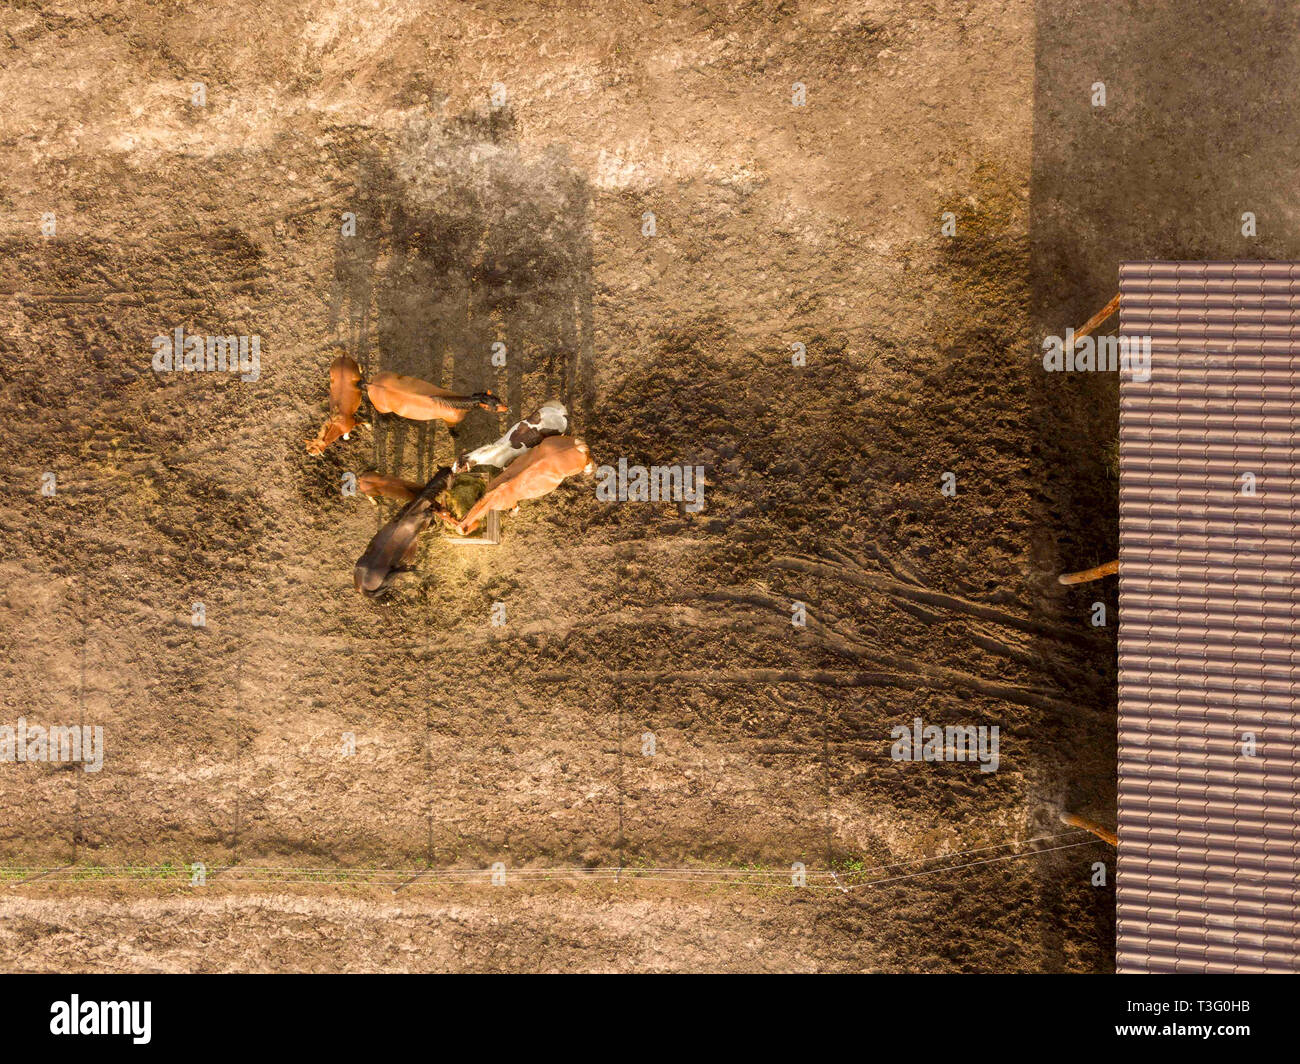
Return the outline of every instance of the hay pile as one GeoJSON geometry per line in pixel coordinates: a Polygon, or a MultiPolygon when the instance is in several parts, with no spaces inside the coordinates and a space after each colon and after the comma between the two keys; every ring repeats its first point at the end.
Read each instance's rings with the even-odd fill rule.
{"type": "MultiPolygon", "coordinates": [[[[458,474],[452,478],[447,488],[439,497],[439,502],[460,521],[485,493],[489,477],[476,472],[458,474]]],[[[488,467],[479,467],[485,471],[491,471],[494,476],[496,472],[488,467]]]]}

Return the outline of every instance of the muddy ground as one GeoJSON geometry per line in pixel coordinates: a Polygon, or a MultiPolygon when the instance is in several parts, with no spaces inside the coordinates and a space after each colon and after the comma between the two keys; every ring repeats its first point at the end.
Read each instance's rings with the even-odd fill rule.
{"type": "Polygon", "coordinates": [[[0,368],[4,407],[0,633],[6,647],[0,720],[103,725],[105,767],[0,765],[0,968],[26,970],[644,970],[1111,971],[1114,894],[1091,878],[1114,851],[1058,824],[1063,809],[1114,825],[1114,628],[1089,625],[1091,603],[1114,589],[1060,590],[1054,575],[1115,556],[1114,487],[1104,455],[1107,383],[1047,380],[1032,352],[1047,285],[1072,287],[1062,330],[1108,298],[1104,274],[1047,265],[1031,244],[1031,175],[1035,114],[1035,65],[1047,66],[1031,3],[438,4],[420,2],[94,3],[12,3],[0,16],[0,368]],[[351,564],[390,511],[342,493],[343,475],[373,468],[417,479],[551,397],[563,398],[598,462],[705,467],[706,509],[597,501],[589,478],[507,516],[499,548],[457,546],[430,535],[414,574],[381,606],[353,592],[351,564]],[[111,878],[26,880],[40,868],[190,865],[299,869],[788,868],[801,861],[819,886],[754,888],[681,882],[413,884],[398,896],[365,887],[125,886],[111,878]],[[460,434],[385,418],[314,459],[302,447],[323,419],[333,340],[363,364],[504,395],[511,412],[469,418],[460,434]],[[261,378],[153,373],[151,339],[179,326],[193,333],[261,337],[261,378]],[[1000,727],[1000,769],[891,761],[890,728],[913,721],[1000,727]],[[831,869],[854,889],[824,889],[831,869]]]}

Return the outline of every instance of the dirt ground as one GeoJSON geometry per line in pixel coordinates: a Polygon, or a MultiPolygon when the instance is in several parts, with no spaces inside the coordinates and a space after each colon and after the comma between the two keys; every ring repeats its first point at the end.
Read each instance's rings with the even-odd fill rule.
{"type": "Polygon", "coordinates": [[[1030,343],[1047,282],[1073,284],[1072,325],[1111,294],[1034,262],[1030,226],[1036,64],[1044,64],[1030,0],[956,2],[494,4],[336,0],[212,4],[16,2],[0,13],[0,388],[9,419],[1,440],[0,636],[6,647],[0,720],[104,726],[104,768],[0,764],[0,968],[7,970],[546,970],[1113,971],[1113,891],[1091,880],[1113,851],[1058,824],[1065,809],[1114,825],[1114,630],[1087,623],[1098,589],[1061,590],[1054,575],[1114,557],[1114,496],[1093,412],[1106,394],[1045,379],[1030,343]],[[342,493],[343,475],[374,468],[416,479],[553,397],[564,399],[598,463],[703,465],[707,507],[601,502],[583,478],[505,518],[500,547],[463,547],[429,535],[412,577],[379,606],[353,592],[351,565],[391,510],[342,493]],[[31,879],[38,869],[192,864],[299,869],[787,869],[801,861],[818,887],[750,887],[684,882],[416,882],[397,896],[378,888],[125,885],[109,877],[31,879]],[[508,415],[472,414],[461,435],[385,417],[314,459],[302,447],[324,418],[330,341],[341,341],[361,364],[506,397],[508,415]],[[151,371],[151,339],[180,325],[190,333],[261,337],[260,379],[151,371]],[[891,728],[913,721],[1000,727],[1001,767],[891,761],[891,728]],[[825,886],[832,868],[853,890],[825,886]]]}

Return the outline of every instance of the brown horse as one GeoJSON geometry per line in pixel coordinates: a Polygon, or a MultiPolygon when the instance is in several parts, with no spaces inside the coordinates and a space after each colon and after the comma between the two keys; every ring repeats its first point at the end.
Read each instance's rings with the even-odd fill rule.
{"type": "Polygon", "coordinates": [[[488,511],[514,509],[521,500],[538,498],[552,492],[566,477],[594,471],[594,464],[587,446],[582,440],[566,436],[551,436],[540,441],[534,448],[512,462],[506,470],[490,481],[484,494],[458,524],[457,529],[463,536],[472,532],[488,511]]]}
{"type": "Polygon", "coordinates": [[[371,498],[382,497],[405,503],[412,501],[421,490],[420,485],[392,476],[372,471],[361,474],[357,482],[357,491],[371,498]]]}
{"type": "Polygon", "coordinates": [[[414,377],[381,371],[367,384],[367,393],[373,406],[380,413],[394,413],[404,418],[421,421],[440,420],[451,426],[459,425],[470,410],[478,407],[495,412],[505,412],[507,407],[498,397],[486,391],[465,395],[455,393],[414,377]]]}
{"type": "Polygon", "coordinates": [[[346,354],[340,354],[330,365],[330,416],[316,437],[305,442],[309,454],[320,456],[328,446],[339,438],[347,439],[351,431],[359,425],[354,416],[361,403],[362,395],[360,387],[361,373],[358,364],[346,354]]]}

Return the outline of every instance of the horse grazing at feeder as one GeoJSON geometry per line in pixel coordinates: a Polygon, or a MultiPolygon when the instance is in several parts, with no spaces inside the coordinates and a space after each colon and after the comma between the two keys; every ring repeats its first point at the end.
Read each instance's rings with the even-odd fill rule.
{"type": "Polygon", "coordinates": [[[453,466],[455,473],[465,472],[478,466],[492,466],[503,470],[513,461],[535,447],[545,438],[565,434],[570,424],[565,406],[556,399],[546,402],[534,413],[514,425],[500,439],[459,456],[453,466]]]}
{"type": "Polygon", "coordinates": [[[412,501],[421,490],[421,485],[399,478],[373,471],[361,474],[357,481],[357,490],[369,498],[373,504],[376,497],[382,497],[405,503],[412,501]]]}
{"type": "Polygon", "coordinates": [[[394,577],[405,570],[405,564],[413,559],[421,535],[437,516],[450,517],[437,503],[438,496],[445,490],[451,476],[451,466],[443,466],[406,506],[374,536],[354,567],[354,585],[357,591],[373,599],[381,598],[390,588],[394,577]]]}
{"type": "Polygon", "coordinates": [[[539,498],[553,491],[569,476],[594,472],[595,464],[584,441],[567,436],[553,436],[543,440],[534,448],[515,460],[500,474],[489,482],[484,494],[457,525],[457,530],[462,536],[471,533],[490,510],[514,510],[522,500],[539,498]]]}

